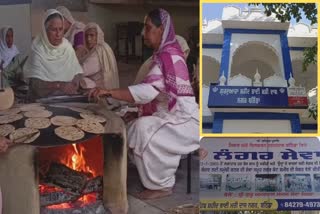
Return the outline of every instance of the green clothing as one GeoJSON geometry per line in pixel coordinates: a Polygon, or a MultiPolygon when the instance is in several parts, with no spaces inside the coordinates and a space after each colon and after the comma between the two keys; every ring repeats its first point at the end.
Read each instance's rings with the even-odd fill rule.
{"type": "Polygon", "coordinates": [[[15,56],[9,65],[5,68],[4,67],[3,75],[4,79],[4,83],[6,86],[17,87],[18,87],[24,84],[24,83],[22,80],[23,66],[26,61],[27,58],[28,57],[21,54],[19,54],[15,56]]]}

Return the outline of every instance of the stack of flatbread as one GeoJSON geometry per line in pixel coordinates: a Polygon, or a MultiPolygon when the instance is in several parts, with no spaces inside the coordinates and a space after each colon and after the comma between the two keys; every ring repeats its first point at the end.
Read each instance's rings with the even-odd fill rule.
{"type": "Polygon", "coordinates": [[[19,128],[12,132],[9,136],[10,140],[11,140],[15,143],[30,143],[32,142],[40,136],[40,134],[39,130],[31,128],[19,128]]]}
{"type": "Polygon", "coordinates": [[[5,125],[0,125],[0,136],[1,136],[5,137],[11,133],[15,130],[15,127],[13,125],[7,124],[3,124],[5,125]]]}
{"type": "Polygon", "coordinates": [[[20,108],[11,108],[6,110],[0,111],[0,115],[6,115],[17,114],[21,112],[20,108]]]}
{"type": "Polygon", "coordinates": [[[9,115],[6,115],[0,116],[0,124],[5,124],[14,122],[19,120],[23,118],[24,117],[20,114],[13,114],[9,115]]]}
{"type": "Polygon", "coordinates": [[[0,111],[0,124],[6,124],[4,125],[0,125],[0,136],[9,136],[16,143],[30,143],[37,139],[40,135],[39,129],[46,129],[52,124],[57,127],[54,131],[58,137],[71,141],[76,141],[84,138],[85,132],[95,134],[100,134],[104,133],[104,127],[101,123],[107,122],[105,118],[95,114],[91,111],[86,109],[75,107],[66,107],[73,111],[78,112],[83,119],[78,119],[68,116],[55,116],[51,118],[53,112],[46,110],[45,107],[37,103],[30,104],[18,105],[14,108],[4,111],[0,111]],[[15,127],[6,123],[11,123],[23,118],[23,116],[27,117],[24,123],[25,128],[20,128],[15,130],[15,127]]]}

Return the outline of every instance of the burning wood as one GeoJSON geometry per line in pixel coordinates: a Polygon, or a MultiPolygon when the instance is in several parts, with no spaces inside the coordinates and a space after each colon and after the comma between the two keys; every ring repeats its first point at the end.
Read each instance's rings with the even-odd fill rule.
{"type": "Polygon", "coordinates": [[[90,204],[84,207],[77,208],[59,209],[41,208],[41,209],[40,213],[43,214],[83,214],[111,214],[111,212],[103,206],[103,205],[102,201],[97,201],[97,202],[90,204]]]}
{"type": "Polygon", "coordinates": [[[73,195],[69,193],[62,191],[58,191],[60,192],[54,192],[43,194],[41,194],[40,199],[40,206],[46,206],[51,205],[58,204],[66,202],[70,202],[76,200],[78,197],[78,195],[73,195]]]}
{"type": "Polygon", "coordinates": [[[62,164],[56,163],[52,163],[50,166],[49,170],[44,180],[44,183],[62,188],[65,191],[74,195],[80,195],[86,184],[87,178],[87,176],[80,172],[74,170],[62,164]]]}
{"type": "Polygon", "coordinates": [[[103,180],[102,176],[99,176],[95,178],[88,181],[84,190],[83,189],[83,194],[86,194],[94,192],[99,192],[103,190],[103,186],[102,182],[103,180]]]}

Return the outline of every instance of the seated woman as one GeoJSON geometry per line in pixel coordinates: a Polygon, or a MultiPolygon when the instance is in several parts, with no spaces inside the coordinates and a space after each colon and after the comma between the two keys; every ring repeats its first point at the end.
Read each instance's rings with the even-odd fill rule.
{"type": "Polygon", "coordinates": [[[190,82],[188,72],[183,53],[175,37],[174,27],[169,13],[162,9],[157,9],[148,13],[145,20],[144,31],[144,43],[154,49],[150,71],[141,84],[130,86],[126,89],[113,89],[109,90],[101,89],[92,89],[89,94],[89,98],[94,97],[98,99],[102,96],[110,96],[116,99],[138,104],[140,109],[139,117],[128,124],[128,145],[133,154],[133,158],[138,170],[142,183],[146,189],[138,195],[143,199],[147,199],[163,197],[171,194],[175,181],[175,173],[179,164],[180,159],[182,154],[187,154],[199,148],[199,132],[198,109],[190,82]]]}
{"type": "Polygon", "coordinates": [[[87,53],[87,51],[85,47],[85,43],[84,32],[85,24],[75,20],[72,15],[70,11],[65,7],[64,6],[60,6],[55,9],[60,12],[64,18],[64,37],[71,43],[73,47],[79,60],[81,58],[87,53]]]}
{"type": "Polygon", "coordinates": [[[13,28],[11,27],[5,27],[0,30],[0,69],[2,66],[4,79],[5,80],[7,85],[9,85],[14,88],[19,86],[23,84],[22,77],[22,68],[26,60],[26,57],[19,53],[19,51],[15,45],[13,40],[14,36],[13,28]]]}
{"type": "MultiPolygon", "coordinates": [[[[148,73],[149,73],[151,64],[152,64],[152,57],[150,57],[142,64],[139,70],[133,83],[134,85],[137,84],[141,83],[148,73]]],[[[187,42],[186,41],[182,36],[176,35],[176,38],[184,54],[184,55],[185,61],[189,55],[190,49],[187,42]]]]}
{"type": "Polygon", "coordinates": [[[76,94],[79,87],[79,83],[82,73],[82,69],[78,61],[74,50],[69,42],[63,38],[63,17],[57,10],[51,9],[45,13],[42,25],[42,33],[34,39],[31,49],[31,53],[24,67],[24,78],[29,80],[29,98],[32,100],[43,97],[68,94],[76,94]]]}
{"type": "Polygon", "coordinates": [[[119,78],[117,65],[115,57],[113,52],[109,45],[104,41],[104,34],[100,27],[95,23],[89,23],[85,29],[85,34],[86,48],[90,51],[85,57],[80,60],[83,70],[84,77],[80,83],[81,87],[85,89],[89,89],[97,87],[108,89],[119,88],[119,78]]]}

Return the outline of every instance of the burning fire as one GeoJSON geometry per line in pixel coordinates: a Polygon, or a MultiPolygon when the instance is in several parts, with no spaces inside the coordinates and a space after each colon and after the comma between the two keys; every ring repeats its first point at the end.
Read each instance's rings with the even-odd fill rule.
{"type": "Polygon", "coordinates": [[[96,193],[89,193],[91,194],[87,194],[79,198],[76,202],[70,203],[62,203],[58,205],[55,205],[47,206],[48,209],[69,209],[74,207],[78,205],[81,205],[78,207],[81,207],[86,206],[86,205],[96,201],[97,200],[97,196],[96,193]]]}
{"type": "MultiPolygon", "coordinates": [[[[84,154],[86,151],[84,146],[80,144],[72,144],[72,147],[69,147],[66,155],[65,158],[60,160],[60,163],[76,171],[82,172],[88,176],[88,178],[93,178],[97,176],[98,176],[98,172],[87,165],[86,161],[84,157],[84,154]]],[[[76,206],[81,207],[94,202],[97,200],[97,193],[91,193],[84,195],[77,199],[76,201],[68,203],[63,203],[56,205],[47,206],[48,209],[66,209],[71,208],[76,206]]],[[[57,187],[45,185],[39,185],[39,191],[41,194],[50,192],[63,191],[62,189],[57,187]]]]}
{"type": "Polygon", "coordinates": [[[85,151],[85,147],[83,145],[79,145],[79,149],[77,148],[77,144],[72,144],[74,150],[66,157],[66,159],[61,161],[61,163],[72,169],[77,171],[91,174],[92,175],[88,177],[95,177],[97,176],[97,172],[91,169],[86,163],[85,159],[83,155],[85,151]]]}

